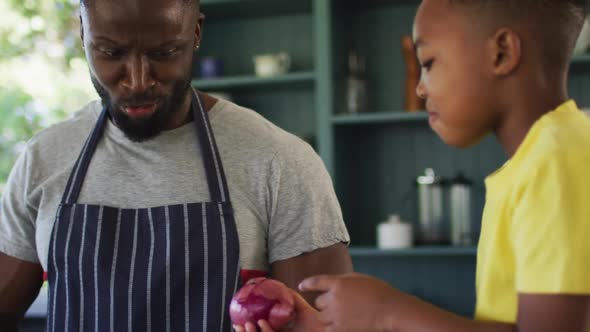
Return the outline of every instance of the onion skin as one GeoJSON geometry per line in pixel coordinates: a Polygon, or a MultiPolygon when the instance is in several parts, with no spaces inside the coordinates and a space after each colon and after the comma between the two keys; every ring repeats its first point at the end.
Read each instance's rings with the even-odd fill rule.
{"type": "Polygon", "coordinates": [[[274,330],[278,330],[284,327],[294,320],[295,313],[294,306],[295,300],[290,290],[282,283],[275,280],[264,278],[257,278],[252,279],[237,292],[232,299],[230,306],[230,316],[233,324],[243,326],[248,322],[257,325],[258,320],[266,320],[274,330]]]}

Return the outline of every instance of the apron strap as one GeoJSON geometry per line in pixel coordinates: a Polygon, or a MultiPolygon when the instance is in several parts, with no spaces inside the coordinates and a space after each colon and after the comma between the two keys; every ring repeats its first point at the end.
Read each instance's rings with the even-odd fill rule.
{"type": "Polygon", "coordinates": [[[68,180],[61,202],[63,204],[74,204],[77,202],[80,191],[91,160],[97,145],[104,131],[108,113],[106,107],[104,107],[92,132],[87,139],[83,148],[76,162],[68,180]]]}
{"type": "Polygon", "coordinates": [[[208,115],[205,110],[203,104],[197,91],[193,90],[192,107],[194,120],[197,127],[197,133],[203,157],[204,164],[212,202],[226,202],[230,201],[230,196],[224,170],[218,149],[208,115]]]}
{"type": "MultiPolygon", "coordinates": [[[[230,201],[228,186],[220,156],[215,140],[209,119],[197,92],[192,89],[192,98],[191,107],[201,150],[208,184],[212,202],[226,202],[230,201]]],[[[73,204],[77,202],[90,162],[106,126],[108,110],[104,107],[92,132],[87,139],[70,175],[61,202],[63,204],[73,204]]]]}

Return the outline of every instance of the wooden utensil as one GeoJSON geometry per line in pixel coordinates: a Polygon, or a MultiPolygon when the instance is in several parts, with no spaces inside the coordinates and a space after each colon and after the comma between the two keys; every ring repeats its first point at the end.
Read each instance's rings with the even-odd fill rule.
{"type": "Polygon", "coordinates": [[[407,112],[413,112],[420,111],[425,109],[425,101],[416,95],[416,88],[420,79],[420,66],[417,57],[412,38],[411,36],[403,36],[401,42],[403,55],[406,68],[405,95],[404,107],[407,112]]]}

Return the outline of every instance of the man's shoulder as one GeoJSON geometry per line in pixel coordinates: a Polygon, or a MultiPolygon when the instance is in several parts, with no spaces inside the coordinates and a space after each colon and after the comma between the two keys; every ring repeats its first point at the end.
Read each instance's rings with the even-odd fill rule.
{"type": "Polygon", "coordinates": [[[97,119],[97,107],[100,111],[100,102],[91,102],[65,120],[40,131],[29,140],[26,153],[37,169],[53,169],[60,165],[69,164],[75,160],[92,129],[97,119]]]}
{"type": "Polygon", "coordinates": [[[88,136],[96,121],[100,110],[100,102],[96,101],[93,101],[78,110],[65,120],[50,126],[42,130],[32,137],[29,143],[30,147],[42,146],[44,147],[67,144],[71,143],[80,144],[80,140],[84,140],[88,136]]]}
{"type": "Polygon", "coordinates": [[[231,140],[236,147],[249,149],[264,150],[274,154],[285,151],[300,151],[306,153],[314,151],[309,144],[301,138],[292,133],[290,133],[271,122],[258,113],[251,109],[237,105],[228,101],[220,100],[216,106],[212,115],[212,120],[214,129],[218,129],[215,133],[216,137],[220,136],[225,140],[231,140]]]}

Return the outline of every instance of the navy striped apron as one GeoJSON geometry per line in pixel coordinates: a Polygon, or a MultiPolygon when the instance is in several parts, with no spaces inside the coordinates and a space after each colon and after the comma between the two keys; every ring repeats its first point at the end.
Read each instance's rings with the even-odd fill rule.
{"type": "Polygon", "coordinates": [[[93,131],[87,140],[70,176],[56,218],[50,241],[48,267],[49,296],[47,330],[51,332],[76,331],[146,331],[150,332],[205,331],[232,331],[228,311],[231,298],[239,285],[239,241],[226,180],[208,116],[196,92],[194,92],[191,106],[204,161],[211,202],[186,204],[139,209],[126,209],[104,206],[78,204],[77,200],[90,162],[108,120],[106,108],[101,114],[93,131]]]}

